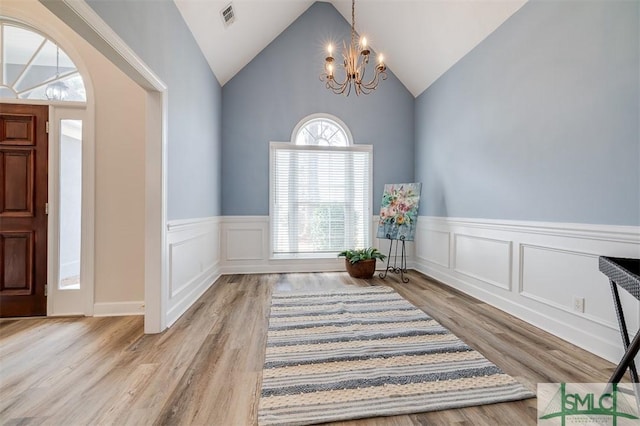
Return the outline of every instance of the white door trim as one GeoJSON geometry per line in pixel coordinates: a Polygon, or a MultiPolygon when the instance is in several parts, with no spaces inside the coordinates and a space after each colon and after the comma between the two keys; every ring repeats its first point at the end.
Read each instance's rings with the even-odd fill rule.
{"type": "Polygon", "coordinates": [[[159,333],[166,328],[166,310],[168,293],[166,248],[167,186],[166,182],[167,170],[166,158],[167,148],[167,138],[168,90],[164,83],[102,19],[84,0],[71,0],[53,1],[39,0],[42,4],[54,13],[138,84],[147,91],[147,107],[145,153],[145,324],[145,333],[159,333]]]}
{"type": "MultiPolygon", "coordinates": [[[[93,86],[89,71],[82,58],[68,39],[45,20],[36,18],[19,7],[3,5],[2,16],[14,19],[35,29],[61,46],[75,64],[83,80],[88,102],[68,102],[41,100],[6,99],[1,102],[16,104],[49,105],[49,122],[53,123],[59,111],[74,111],[82,115],[83,125],[83,150],[82,219],[81,244],[82,248],[81,271],[84,286],[81,296],[70,302],[77,304],[73,308],[78,314],[93,315],[94,286],[95,282],[94,269],[95,199],[95,106],[93,86]]],[[[57,281],[57,266],[52,268],[52,260],[57,260],[58,241],[57,236],[57,215],[48,215],[47,280],[50,285],[57,281]]],[[[48,184],[49,202],[57,194],[53,192],[51,185],[58,176],[52,172],[52,157],[50,153],[48,167],[48,184]]],[[[54,309],[55,294],[49,293],[47,304],[47,315],[63,314],[54,309]]],[[[56,129],[50,129],[48,137],[50,152],[54,143],[53,139],[56,129]]]]}

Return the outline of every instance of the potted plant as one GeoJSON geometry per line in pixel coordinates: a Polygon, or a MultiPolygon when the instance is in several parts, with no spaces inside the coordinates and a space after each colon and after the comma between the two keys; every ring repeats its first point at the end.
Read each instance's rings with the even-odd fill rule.
{"type": "Polygon", "coordinates": [[[362,249],[351,249],[345,250],[338,254],[338,257],[345,257],[345,264],[348,274],[355,278],[372,278],[375,271],[376,263],[376,259],[384,260],[386,256],[373,247],[362,249]]]}

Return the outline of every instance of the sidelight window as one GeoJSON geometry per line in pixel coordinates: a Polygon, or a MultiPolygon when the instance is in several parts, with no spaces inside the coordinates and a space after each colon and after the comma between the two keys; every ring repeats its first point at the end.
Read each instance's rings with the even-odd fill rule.
{"type": "Polygon", "coordinates": [[[82,193],[82,120],[60,119],[59,176],[59,284],[59,289],[80,289],[81,241],[82,193]]]}

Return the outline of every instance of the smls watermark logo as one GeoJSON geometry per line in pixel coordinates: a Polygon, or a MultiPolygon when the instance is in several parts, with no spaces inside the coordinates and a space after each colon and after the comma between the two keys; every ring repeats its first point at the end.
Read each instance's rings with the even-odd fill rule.
{"type": "Polygon", "coordinates": [[[640,425],[638,402],[635,396],[634,384],[582,383],[547,383],[538,385],[538,424],[542,426],[561,425],[610,425],[615,426],[640,425]]]}

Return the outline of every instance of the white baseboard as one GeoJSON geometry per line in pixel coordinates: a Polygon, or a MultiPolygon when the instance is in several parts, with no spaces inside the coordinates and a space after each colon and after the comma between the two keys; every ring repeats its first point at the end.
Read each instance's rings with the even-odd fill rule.
{"type": "Polygon", "coordinates": [[[104,316],[117,316],[140,315],[144,315],[145,311],[145,305],[144,301],[130,301],[126,302],[118,302],[96,303],[94,305],[94,309],[93,316],[103,317],[104,316]]]}
{"type": "MultiPolygon", "coordinates": [[[[640,228],[602,225],[501,221],[491,220],[419,217],[416,238],[416,253],[412,263],[415,269],[604,358],[617,363],[623,353],[608,278],[598,271],[598,256],[640,257],[640,228]],[[576,297],[585,299],[584,312],[575,311],[573,302],[576,297]]],[[[629,294],[621,290],[624,310],[630,332],[634,333],[640,327],[640,312],[638,301],[629,294]]]]}
{"type": "Polygon", "coordinates": [[[167,257],[169,265],[168,278],[168,286],[166,306],[166,322],[167,326],[171,325],[211,286],[220,275],[219,255],[220,233],[220,220],[216,217],[173,221],[168,224],[167,241],[167,257]]]}
{"type": "Polygon", "coordinates": [[[179,317],[203,295],[220,276],[218,265],[215,265],[197,276],[193,279],[184,295],[174,302],[167,312],[167,327],[171,326],[179,317]]]}

